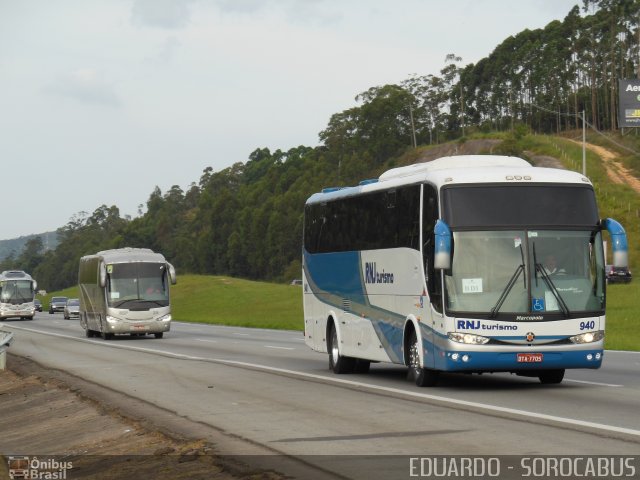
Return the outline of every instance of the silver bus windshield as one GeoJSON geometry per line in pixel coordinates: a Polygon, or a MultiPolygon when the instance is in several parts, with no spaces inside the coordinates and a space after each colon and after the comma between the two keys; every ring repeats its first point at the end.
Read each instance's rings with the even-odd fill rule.
{"type": "Polygon", "coordinates": [[[474,231],[454,232],[454,251],[452,267],[445,275],[446,307],[449,312],[482,315],[492,318],[501,313],[510,314],[558,314],[565,318],[577,313],[584,316],[585,312],[600,314],[604,311],[605,297],[604,259],[601,233],[596,231],[520,230],[507,231],[474,231]]]}
{"type": "Polygon", "coordinates": [[[164,307],[169,305],[169,290],[166,264],[154,263],[134,262],[130,263],[112,264],[107,265],[107,299],[109,307],[120,308],[126,308],[130,310],[146,310],[156,307],[164,307]]]}

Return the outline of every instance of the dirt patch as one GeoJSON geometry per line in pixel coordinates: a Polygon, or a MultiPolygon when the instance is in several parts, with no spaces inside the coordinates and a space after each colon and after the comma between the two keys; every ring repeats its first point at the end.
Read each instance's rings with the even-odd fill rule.
{"type": "Polygon", "coordinates": [[[82,396],[76,387],[54,378],[42,375],[42,368],[26,359],[11,356],[12,364],[20,367],[13,371],[0,371],[0,399],[3,413],[0,418],[0,478],[8,478],[8,457],[13,456],[26,456],[40,460],[53,459],[59,463],[70,462],[72,468],[66,478],[81,479],[110,479],[133,478],[173,479],[280,479],[285,477],[270,471],[254,471],[249,465],[231,465],[216,455],[213,446],[204,440],[184,438],[148,428],[144,423],[121,415],[111,406],[96,399],[82,396]]]}
{"type": "Polygon", "coordinates": [[[534,166],[548,168],[565,169],[565,168],[561,161],[554,157],[543,155],[537,155],[532,152],[524,151],[525,155],[530,159],[534,166]]]}
{"type": "MultiPolygon", "coordinates": [[[[629,185],[632,188],[638,193],[640,193],[640,180],[631,173],[631,171],[618,161],[618,155],[614,152],[603,147],[596,145],[587,143],[585,147],[597,154],[602,160],[608,176],[613,183],[629,185]]],[[[568,139],[575,144],[583,145],[581,141],[568,139]]]]}
{"type": "Polygon", "coordinates": [[[449,143],[434,147],[420,153],[419,157],[412,162],[415,163],[427,162],[439,158],[447,156],[467,155],[486,154],[493,153],[493,149],[503,141],[496,139],[472,139],[461,144],[455,143],[449,143]]]}
{"type": "MultiPolygon", "coordinates": [[[[419,163],[426,162],[446,156],[469,155],[492,154],[494,150],[503,140],[497,139],[473,139],[460,144],[450,143],[434,147],[422,152],[415,157],[409,159],[407,163],[419,163]]],[[[526,151],[524,153],[526,157],[534,166],[539,167],[565,169],[561,161],[557,158],[544,155],[536,155],[534,152],[526,151]]]]}

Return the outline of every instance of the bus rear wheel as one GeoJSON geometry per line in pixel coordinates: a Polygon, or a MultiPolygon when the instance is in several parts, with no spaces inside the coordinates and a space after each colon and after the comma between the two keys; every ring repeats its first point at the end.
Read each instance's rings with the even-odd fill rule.
{"type": "Polygon", "coordinates": [[[339,344],[337,336],[337,331],[334,325],[332,326],[329,338],[329,343],[328,347],[329,355],[329,364],[330,368],[334,373],[339,374],[352,373],[355,368],[356,362],[354,358],[342,356],[339,351],[339,344]]]}
{"type": "Polygon", "coordinates": [[[409,364],[408,379],[415,382],[416,385],[420,387],[426,387],[435,386],[437,382],[439,374],[438,370],[433,370],[425,368],[421,365],[419,352],[420,346],[415,331],[411,331],[408,344],[409,346],[409,364]]]}
{"type": "Polygon", "coordinates": [[[546,371],[537,376],[542,384],[558,384],[562,382],[565,373],[565,369],[558,369],[554,370],[550,370],[546,371]]]}

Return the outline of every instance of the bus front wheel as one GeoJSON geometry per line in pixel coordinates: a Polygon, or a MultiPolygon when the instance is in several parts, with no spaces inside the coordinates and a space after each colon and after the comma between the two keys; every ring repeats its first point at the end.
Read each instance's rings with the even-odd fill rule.
{"type": "Polygon", "coordinates": [[[409,380],[414,381],[417,386],[422,387],[426,387],[435,386],[437,382],[439,373],[438,371],[425,368],[421,365],[419,353],[420,346],[415,331],[411,331],[408,344],[409,346],[409,367],[408,376],[409,380]]]}
{"type": "Polygon", "coordinates": [[[565,369],[559,369],[555,370],[549,370],[545,371],[537,376],[542,384],[558,384],[562,382],[565,373],[565,369]]]}
{"type": "Polygon", "coordinates": [[[331,332],[329,338],[330,339],[328,347],[329,355],[329,362],[330,368],[334,373],[339,374],[352,373],[355,368],[356,362],[354,358],[342,356],[339,351],[339,344],[337,336],[337,331],[335,326],[331,326],[331,332]]]}
{"type": "Polygon", "coordinates": [[[109,333],[105,331],[102,331],[101,334],[102,339],[106,340],[110,340],[112,339],[114,335],[113,333],[109,333]]]}

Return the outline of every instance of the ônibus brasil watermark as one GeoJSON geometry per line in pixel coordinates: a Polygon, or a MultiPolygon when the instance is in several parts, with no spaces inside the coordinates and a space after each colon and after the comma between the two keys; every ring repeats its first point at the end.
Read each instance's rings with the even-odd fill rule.
{"type": "Polygon", "coordinates": [[[9,479],[40,480],[64,480],[68,479],[68,471],[73,469],[73,463],[69,461],[62,461],[51,458],[41,459],[37,457],[21,456],[9,456],[8,461],[9,479]]]}

